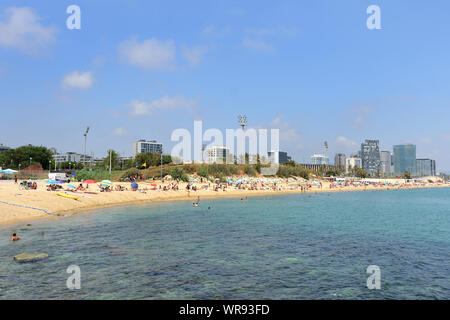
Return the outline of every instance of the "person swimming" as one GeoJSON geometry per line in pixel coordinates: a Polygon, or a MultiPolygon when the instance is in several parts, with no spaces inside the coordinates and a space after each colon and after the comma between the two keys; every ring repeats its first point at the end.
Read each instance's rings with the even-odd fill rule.
{"type": "Polygon", "coordinates": [[[13,233],[12,238],[11,236],[11,241],[17,241],[21,239],[21,238],[16,235],[16,233],[13,233]]]}
{"type": "Polygon", "coordinates": [[[193,205],[193,207],[198,207],[200,202],[200,198],[198,195],[197,202],[195,202],[191,205],[193,205]]]}

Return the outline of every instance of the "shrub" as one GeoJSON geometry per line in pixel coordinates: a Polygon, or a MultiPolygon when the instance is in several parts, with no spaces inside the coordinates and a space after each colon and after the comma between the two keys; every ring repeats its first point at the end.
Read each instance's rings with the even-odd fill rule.
{"type": "Polygon", "coordinates": [[[209,174],[209,171],[207,166],[199,166],[197,170],[197,174],[202,177],[207,178],[208,178],[209,174]]]}
{"type": "Polygon", "coordinates": [[[185,182],[188,182],[189,180],[189,178],[185,172],[184,172],[182,168],[176,167],[174,168],[172,168],[169,173],[172,177],[174,180],[179,179],[185,182]]]}
{"type": "Polygon", "coordinates": [[[193,164],[186,164],[182,166],[182,169],[186,172],[190,174],[192,174],[196,172],[196,166],[193,164]]]}
{"type": "Polygon", "coordinates": [[[244,173],[250,176],[256,176],[257,172],[255,168],[254,167],[250,165],[246,165],[244,168],[244,173]]]}
{"type": "Polygon", "coordinates": [[[124,179],[131,176],[140,176],[141,174],[140,170],[139,170],[136,168],[131,168],[127,170],[122,174],[121,179],[124,179]]]}
{"type": "Polygon", "coordinates": [[[294,170],[293,170],[291,166],[286,166],[282,165],[281,167],[280,165],[277,175],[280,177],[290,177],[293,173],[294,170]]]}
{"type": "Polygon", "coordinates": [[[110,179],[110,176],[109,171],[105,170],[95,170],[91,171],[85,170],[81,170],[76,173],[76,179],[79,181],[90,180],[90,179],[99,181],[103,180],[110,179]]]}

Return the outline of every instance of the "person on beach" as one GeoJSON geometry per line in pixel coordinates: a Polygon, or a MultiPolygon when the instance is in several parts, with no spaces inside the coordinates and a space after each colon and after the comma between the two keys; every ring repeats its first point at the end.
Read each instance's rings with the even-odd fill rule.
{"type": "Polygon", "coordinates": [[[11,236],[11,241],[17,241],[21,239],[21,238],[16,235],[16,233],[13,233],[12,238],[11,236]]]}
{"type": "Polygon", "coordinates": [[[16,174],[14,178],[15,184],[17,184],[18,180],[17,176],[16,174]]]}

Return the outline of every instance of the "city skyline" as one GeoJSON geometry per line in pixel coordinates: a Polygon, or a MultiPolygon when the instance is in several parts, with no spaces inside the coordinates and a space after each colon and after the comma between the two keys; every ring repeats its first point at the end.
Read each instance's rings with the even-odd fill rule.
{"type": "Polygon", "coordinates": [[[85,128],[90,126],[87,142],[87,154],[103,155],[111,148],[130,156],[129,142],[145,138],[157,140],[171,149],[170,134],[176,128],[192,129],[192,122],[199,119],[217,129],[237,128],[236,115],[245,113],[249,120],[249,127],[280,128],[280,149],[285,150],[298,162],[308,163],[312,154],[320,153],[323,140],[329,141],[329,154],[356,152],[365,138],[381,140],[380,150],[391,150],[392,145],[410,143],[417,145],[417,158],[434,158],[440,171],[450,172],[450,150],[441,147],[450,143],[447,75],[450,70],[447,60],[450,47],[446,38],[450,28],[445,22],[445,10],[450,4],[412,4],[407,1],[376,1],[382,12],[382,30],[368,30],[366,26],[366,9],[372,1],[351,1],[344,6],[328,0],[321,5],[288,1],[283,6],[258,2],[219,1],[214,4],[203,2],[199,11],[186,4],[132,2],[120,8],[105,1],[78,1],[83,17],[80,31],[66,28],[68,2],[61,3],[5,0],[0,6],[0,81],[2,116],[10,121],[0,127],[1,144],[11,147],[30,144],[83,153],[85,128]],[[323,15],[324,6],[334,15],[323,15]],[[419,16],[420,24],[410,24],[419,16]],[[154,51],[161,52],[157,60],[154,51]]]}
{"type": "MultiPolygon", "coordinates": [[[[401,144],[393,145],[391,150],[383,150],[379,147],[381,142],[378,140],[365,139],[361,144],[361,148],[358,152],[344,153],[335,153],[334,162],[335,167],[338,158],[338,166],[343,167],[348,171],[348,164],[347,160],[351,160],[354,167],[354,156],[362,162],[359,167],[365,170],[370,175],[375,176],[379,174],[383,176],[401,175],[406,171],[410,172],[413,176],[420,172],[418,168],[420,163],[421,169],[435,174],[440,173],[447,174],[447,172],[439,170],[439,166],[436,166],[436,160],[428,158],[421,158],[417,156],[415,144],[401,144]],[[399,159],[395,157],[396,151],[405,148],[413,147],[414,156],[410,154],[415,169],[408,168],[403,165],[399,165],[399,159]],[[368,144],[375,144],[378,156],[376,160],[378,164],[364,165],[363,157],[364,151],[368,144]],[[394,163],[397,162],[397,169],[394,163]]],[[[155,140],[150,140],[140,139],[132,143],[132,150],[131,155],[124,153],[119,153],[120,157],[125,159],[134,158],[137,153],[144,153],[148,152],[159,153],[164,148],[162,143],[155,140]],[[145,146],[138,147],[142,142],[145,146]]],[[[309,161],[302,162],[292,158],[287,150],[280,150],[279,153],[283,155],[283,160],[278,163],[284,163],[289,160],[302,164],[307,164],[330,165],[328,151],[323,154],[316,153],[312,155],[309,161]]],[[[82,158],[84,157],[82,153],[71,151],[62,151],[52,147],[47,147],[53,152],[54,156],[65,158],[70,157],[70,154],[75,154],[75,157],[82,158]]],[[[105,156],[97,156],[93,153],[87,153],[85,157],[97,161],[105,158],[105,156]]],[[[9,149],[4,144],[0,144],[0,152],[9,149]]],[[[225,148],[225,146],[214,145],[212,148],[225,148]]],[[[202,160],[210,163],[212,162],[206,158],[202,160]]],[[[236,155],[232,152],[228,151],[231,156],[236,155]]],[[[266,155],[270,158],[271,151],[266,155]]],[[[207,146],[204,143],[203,147],[207,146]]],[[[63,159],[58,162],[63,162],[63,159]]],[[[72,162],[77,162],[73,159],[72,162]]],[[[366,155],[369,157],[373,155],[366,155]]],[[[326,144],[328,148],[328,142],[326,144]]]]}

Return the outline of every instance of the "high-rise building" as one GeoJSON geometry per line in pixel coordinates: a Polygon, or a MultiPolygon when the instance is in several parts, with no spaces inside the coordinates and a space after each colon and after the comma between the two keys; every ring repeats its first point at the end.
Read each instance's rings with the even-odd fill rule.
{"type": "Polygon", "coordinates": [[[380,156],[380,168],[381,174],[384,176],[388,176],[392,174],[393,173],[392,162],[392,155],[390,151],[381,151],[380,156]]]}
{"type": "Polygon", "coordinates": [[[403,144],[401,145],[396,145],[393,147],[394,155],[393,153],[394,165],[394,173],[397,175],[402,175],[405,171],[409,172],[411,176],[415,176],[417,173],[416,147],[416,146],[412,144],[403,144]]]}
{"type": "Polygon", "coordinates": [[[417,159],[417,176],[423,177],[426,176],[436,176],[436,164],[435,160],[427,159],[417,159]]]}
{"type": "Polygon", "coordinates": [[[360,168],[362,167],[362,163],[361,158],[355,157],[351,157],[346,159],[345,170],[346,168],[346,173],[349,173],[351,169],[356,168],[360,168]]]}
{"type": "Polygon", "coordinates": [[[340,167],[344,168],[346,165],[346,158],[345,154],[339,153],[338,152],[335,156],[334,160],[334,164],[336,167],[340,167]]]}
{"type": "Polygon", "coordinates": [[[380,169],[380,159],[379,140],[365,140],[365,142],[361,144],[361,151],[362,169],[366,171],[370,176],[377,176],[380,169]]]}
{"type": "Polygon", "coordinates": [[[134,158],[137,154],[144,153],[158,153],[158,154],[162,153],[162,144],[158,143],[154,140],[149,141],[143,140],[137,140],[139,141],[133,143],[133,156],[134,158]]]}
{"type": "Polygon", "coordinates": [[[311,158],[311,160],[312,164],[317,165],[328,165],[329,163],[329,159],[327,155],[321,154],[314,154],[311,158]]]}
{"type": "Polygon", "coordinates": [[[274,152],[276,151],[271,151],[267,153],[270,160],[271,159],[273,163],[283,164],[289,161],[290,159],[290,158],[287,153],[287,152],[280,151],[274,152]]]}

